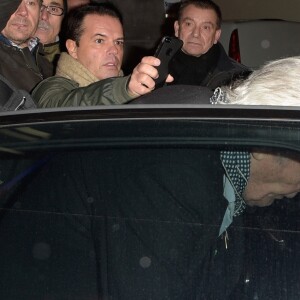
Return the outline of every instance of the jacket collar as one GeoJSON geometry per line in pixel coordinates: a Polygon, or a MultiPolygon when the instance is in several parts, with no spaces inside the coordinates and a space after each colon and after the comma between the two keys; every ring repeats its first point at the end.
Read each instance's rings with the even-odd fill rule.
{"type": "Polygon", "coordinates": [[[55,75],[65,77],[74,81],[78,83],[80,87],[84,87],[100,80],[95,76],[87,69],[75,59],[67,53],[66,52],[62,52],[59,59],[57,66],[56,73],[55,75]]]}
{"type": "Polygon", "coordinates": [[[2,34],[0,34],[0,42],[1,42],[7,45],[12,45],[11,41],[8,39],[2,34]]]}
{"type": "MultiPolygon", "coordinates": [[[[37,47],[38,47],[39,43],[39,38],[35,37],[32,37],[28,42],[28,47],[31,52],[34,52],[37,47]]],[[[0,42],[1,42],[7,45],[16,47],[20,49],[23,49],[18,45],[14,43],[2,34],[0,34],[0,42]]]]}

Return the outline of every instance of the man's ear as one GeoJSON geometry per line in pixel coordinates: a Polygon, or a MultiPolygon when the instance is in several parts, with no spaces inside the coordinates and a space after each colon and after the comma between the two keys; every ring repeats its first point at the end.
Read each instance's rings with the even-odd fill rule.
{"type": "Polygon", "coordinates": [[[174,22],[174,31],[175,37],[177,37],[178,39],[179,35],[179,24],[177,20],[174,22]]]}
{"type": "Polygon", "coordinates": [[[66,47],[69,54],[70,55],[75,59],[79,58],[77,56],[77,47],[76,42],[70,39],[67,39],[66,43],[66,47]]]}
{"type": "Polygon", "coordinates": [[[262,152],[257,151],[253,151],[252,150],[251,155],[253,158],[253,159],[258,160],[262,160],[268,156],[269,156],[269,154],[262,152]]]}
{"type": "Polygon", "coordinates": [[[218,29],[215,34],[215,37],[214,44],[217,44],[218,40],[219,41],[221,34],[221,29],[218,29]]]}

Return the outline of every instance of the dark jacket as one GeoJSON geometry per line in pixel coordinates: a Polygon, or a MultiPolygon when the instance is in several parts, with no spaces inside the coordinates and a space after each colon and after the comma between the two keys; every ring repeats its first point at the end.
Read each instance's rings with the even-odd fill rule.
{"type": "Polygon", "coordinates": [[[56,41],[56,42],[49,44],[44,44],[44,50],[43,48],[44,54],[44,55],[49,61],[55,65],[56,65],[59,58],[60,52],[61,54],[60,45],[60,41],[56,41]]]}
{"type": "Polygon", "coordinates": [[[31,96],[28,92],[16,88],[0,74],[0,111],[22,110],[25,109],[32,109],[36,108],[36,106],[31,96]]]}
{"type": "Polygon", "coordinates": [[[201,86],[189,85],[169,85],[171,86],[166,86],[159,88],[132,101],[129,103],[134,105],[145,104],[153,105],[158,104],[205,104],[210,105],[210,97],[212,97],[213,93],[209,88],[201,86]]]}
{"type": "MultiPolygon", "coordinates": [[[[24,285],[24,269],[28,277],[37,281],[37,272],[52,280],[46,295],[55,299],[75,299],[79,293],[79,299],[105,299],[127,300],[164,299],[176,300],[191,299],[237,299],[225,297],[230,293],[233,283],[240,274],[234,268],[243,250],[238,243],[240,239],[230,233],[230,246],[227,252],[223,240],[217,236],[227,204],[222,195],[223,185],[223,171],[218,151],[202,149],[178,149],[172,147],[148,149],[122,148],[113,150],[96,147],[91,151],[62,151],[46,157],[46,164],[36,173],[30,184],[19,197],[25,217],[18,218],[13,214],[7,214],[2,222],[2,227],[18,226],[18,235],[8,236],[4,230],[0,231],[1,242],[0,254],[7,259],[2,264],[0,278],[3,283],[13,275],[13,279],[8,282],[19,288],[23,282],[24,299],[41,299],[44,292],[44,282],[35,284],[34,295],[30,292],[31,285],[24,285]],[[30,250],[40,241],[45,241],[51,246],[51,256],[40,263],[30,250]],[[21,257],[28,264],[19,264],[19,274],[6,271],[12,268],[12,263],[21,261],[21,257]],[[36,217],[30,217],[32,212],[43,212],[36,217]],[[5,251],[6,245],[10,246],[11,251],[5,251]],[[227,263],[231,269],[227,272],[227,263]],[[63,279],[64,285],[59,284],[63,279]],[[45,184],[51,188],[45,188],[45,184]]],[[[9,299],[9,289],[1,291],[2,299],[9,299]]],[[[62,130],[66,130],[62,124],[62,130]]]]}
{"type": "Polygon", "coordinates": [[[22,49],[8,44],[2,37],[0,41],[0,74],[2,75],[17,88],[25,90],[30,93],[34,87],[41,81],[49,76],[53,75],[53,68],[51,63],[47,59],[43,57],[42,50],[42,46],[43,45],[39,44],[32,54],[27,47],[22,49]]]}
{"type": "Polygon", "coordinates": [[[215,89],[216,87],[229,84],[231,81],[240,76],[244,76],[249,74],[251,70],[245,66],[228,57],[223,47],[220,43],[216,43],[206,54],[196,57],[185,54],[181,51],[177,53],[170,63],[169,69],[170,73],[174,78],[174,82],[171,85],[177,84],[206,86],[211,89],[215,89]]]}

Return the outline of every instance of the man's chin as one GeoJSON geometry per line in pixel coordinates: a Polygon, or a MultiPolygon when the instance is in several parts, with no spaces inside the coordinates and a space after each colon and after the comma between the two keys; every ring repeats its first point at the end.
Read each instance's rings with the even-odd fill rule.
{"type": "Polygon", "coordinates": [[[246,201],[247,205],[251,206],[251,207],[255,206],[260,207],[264,207],[269,206],[276,200],[273,198],[262,198],[264,199],[254,200],[250,200],[246,201]]]}
{"type": "Polygon", "coordinates": [[[49,37],[46,33],[45,31],[38,31],[36,34],[36,35],[39,39],[40,43],[44,44],[48,44],[51,43],[47,41],[49,41],[49,37]]]}
{"type": "Polygon", "coordinates": [[[26,46],[28,41],[30,38],[31,37],[27,34],[19,34],[21,33],[8,37],[10,40],[11,41],[17,45],[22,46],[20,45],[25,46],[26,46]]]}
{"type": "Polygon", "coordinates": [[[103,73],[101,80],[104,79],[115,77],[119,77],[120,75],[120,71],[116,70],[112,70],[110,71],[108,70],[104,75],[103,73]]]}
{"type": "Polygon", "coordinates": [[[182,49],[182,50],[185,54],[190,55],[195,57],[199,57],[204,54],[205,54],[205,53],[202,48],[198,47],[194,46],[196,47],[189,47],[185,49],[182,49]]]}

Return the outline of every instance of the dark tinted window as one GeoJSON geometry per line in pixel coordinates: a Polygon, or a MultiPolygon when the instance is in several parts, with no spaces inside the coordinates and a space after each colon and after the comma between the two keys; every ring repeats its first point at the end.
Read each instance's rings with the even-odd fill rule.
{"type": "MultiPolygon", "coordinates": [[[[299,273],[299,249],[300,243],[299,198],[282,199],[265,208],[248,207],[244,213],[236,217],[226,233],[219,236],[219,232],[227,205],[223,192],[223,168],[220,162],[220,150],[250,151],[252,145],[227,145],[221,141],[230,131],[235,131],[235,124],[225,125],[218,122],[209,122],[195,123],[189,128],[190,136],[178,137],[177,127],[167,123],[159,134],[154,130],[159,128],[158,124],[143,124],[132,134],[124,124],[116,131],[112,124],[92,123],[34,126],[29,130],[12,129],[8,131],[1,131],[3,139],[0,166],[1,192],[0,239],[0,265],[1,299],[275,299],[296,299],[300,298],[299,273]],[[45,133],[42,138],[29,139],[33,134],[32,128],[45,133]],[[214,128],[215,138],[204,134],[214,128]],[[204,132],[198,138],[196,132],[204,132]]],[[[280,138],[293,140],[292,128],[287,136],[285,127],[278,127],[273,130],[280,138]]],[[[256,149],[279,152],[278,148],[256,145],[256,149]]],[[[261,126],[257,125],[256,135],[258,140],[261,126]]],[[[280,149],[282,154],[291,152],[280,149]]]]}

